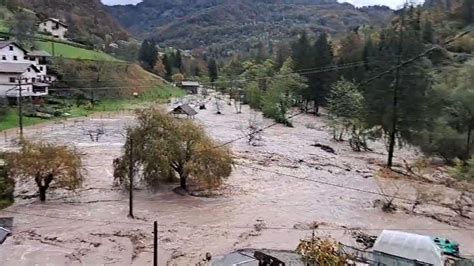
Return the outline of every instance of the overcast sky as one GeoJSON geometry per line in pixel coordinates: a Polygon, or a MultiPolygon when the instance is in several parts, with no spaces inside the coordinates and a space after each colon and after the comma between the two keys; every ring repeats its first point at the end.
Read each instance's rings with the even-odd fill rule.
{"type": "MultiPolygon", "coordinates": [[[[386,5],[392,8],[393,9],[400,8],[402,5],[406,0],[344,0],[339,0],[337,1],[343,2],[347,2],[351,3],[356,6],[375,5],[386,5]]],[[[135,4],[139,2],[141,2],[141,0],[102,0],[103,3],[108,5],[123,4],[135,4]]],[[[421,0],[416,0],[416,2],[419,2],[423,0],[421,0]]]]}

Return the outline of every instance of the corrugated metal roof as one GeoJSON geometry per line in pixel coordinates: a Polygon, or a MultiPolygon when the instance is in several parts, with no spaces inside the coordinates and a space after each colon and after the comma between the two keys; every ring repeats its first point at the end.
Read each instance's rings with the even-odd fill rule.
{"type": "Polygon", "coordinates": [[[193,116],[197,114],[197,111],[196,111],[191,107],[187,104],[183,104],[173,109],[172,113],[180,113],[180,111],[185,114],[189,116],[193,116]]]}
{"type": "Polygon", "coordinates": [[[27,63],[13,63],[4,62],[0,63],[0,73],[8,73],[21,74],[27,71],[27,69],[31,67],[34,71],[39,72],[39,71],[33,64],[27,63]]]}
{"type": "Polygon", "coordinates": [[[184,81],[180,84],[182,84],[182,86],[196,86],[196,87],[200,86],[199,82],[189,81],[184,81]]]}
{"type": "Polygon", "coordinates": [[[0,227],[0,244],[4,244],[3,243],[6,239],[11,233],[10,231],[2,227],[0,227]]]}

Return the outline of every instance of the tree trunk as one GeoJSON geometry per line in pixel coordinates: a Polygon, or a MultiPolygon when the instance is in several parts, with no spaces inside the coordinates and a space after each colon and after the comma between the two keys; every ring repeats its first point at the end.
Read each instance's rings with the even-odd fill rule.
{"type": "Polygon", "coordinates": [[[315,100],[314,107],[314,111],[316,116],[319,116],[319,105],[315,100]]]}
{"type": "Polygon", "coordinates": [[[184,176],[180,175],[180,187],[186,191],[187,191],[187,177],[183,175],[184,176]]]}
{"type": "Polygon", "coordinates": [[[468,126],[467,135],[466,152],[466,157],[465,159],[466,161],[470,159],[471,148],[471,144],[472,132],[474,125],[473,121],[471,121],[468,126]]]}
{"type": "Polygon", "coordinates": [[[41,175],[37,174],[35,178],[35,181],[38,187],[39,191],[40,201],[44,202],[45,200],[46,202],[46,192],[54,178],[55,177],[51,174],[49,174],[43,179],[41,175]]]}
{"type": "Polygon", "coordinates": [[[39,194],[40,200],[41,202],[45,202],[46,200],[46,195],[47,187],[43,186],[40,186],[39,189],[39,194]]]}

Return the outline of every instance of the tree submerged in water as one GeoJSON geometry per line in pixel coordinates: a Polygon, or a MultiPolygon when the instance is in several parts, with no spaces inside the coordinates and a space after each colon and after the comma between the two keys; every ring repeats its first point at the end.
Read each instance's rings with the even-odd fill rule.
{"type": "Polygon", "coordinates": [[[33,179],[38,187],[40,200],[46,202],[46,192],[53,184],[55,188],[63,188],[73,190],[79,188],[82,184],[84,179],[82,173],[82,162],[80,154],[77,151],[66,146],[57,146],[52,144],[24,142],[20,151],[9,155],[8,159],[10,167],[10,176],[20,181],[27,182],[33,179]]]}
{"type": "Polygon", "coordinates": [[[197,125],[190,120],[173,118],[158,108],[148,108],[138,112],[138,125],[127,132],[127,140],[124,147],[124,155],[114,161],[115,172],[114,176],[118,185],[126,187],[129,181],[128,175],[130,164],[133,160],[133,169],[140,169],[140,181],[150,188],[156,188],[162,182],[173,182],[179,179],[181,189],[188,190],[188,180],[191,178],[200,184],[204,185],[208,188],[212,188],[221,184],[223,178],[227,177],[231,174],[233,162],[231,153],[227,148],[220,146],[207,136],[203,128],[197,125]]]}

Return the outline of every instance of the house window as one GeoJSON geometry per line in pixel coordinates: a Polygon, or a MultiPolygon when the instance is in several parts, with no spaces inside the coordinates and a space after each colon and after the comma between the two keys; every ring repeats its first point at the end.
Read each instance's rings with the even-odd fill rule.
{"type": "Polygon", "coordinates": [[[18,57],[17,56],[13,56],[13,60],[16,61],[18,60],[18,57]]]}
{"type": "Polygon", "coordinates": [[[43,66],[41,66],[39,67],[40,71],[43,71],[43,66]]]}
{"type": "Polygon", "coordinates": [[[36,82],[36,78],[32,78],[32,83],[35,83],[36,82]]]}
{"type": "Polygon", "coordinates": [[[4,54],[2,57],[2,60],[7,60],[6,56],[4,54]]]}
{"type": "Polygon", "coordinates": [[[9,79],[10,83],[15,83],[16,82],[16,78],[14,77],[10,77],[9,79]]]}
{"type": "Polygon", "coordinates": [[[26,56],[24,56],[24,60],[28,60],[28,57],[26,56]]]}
{"type": "Polygon", "coordinates": [[[12,51],[14,50],[13,46],[9,46],[9,50],[12,51]]]}
{"type": "Polygon", "coordinates": [[[47,23],[45,22],[42,24],[45,26],[47,26],[47,23]]]}
{"type": "Polygon", "coordinates": [[[29,68],[26,70],[29,72],[31,72],[31,69],[29,68]]]}

